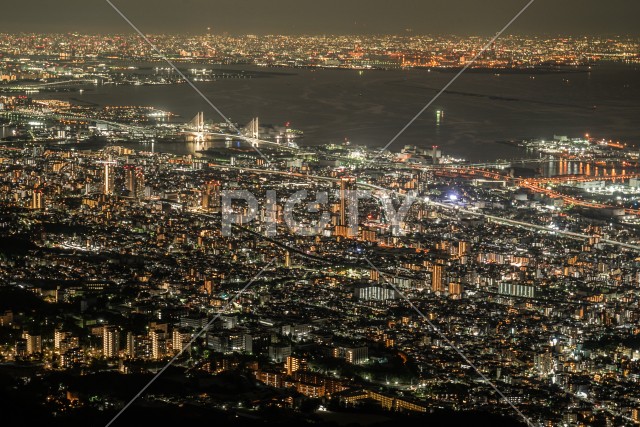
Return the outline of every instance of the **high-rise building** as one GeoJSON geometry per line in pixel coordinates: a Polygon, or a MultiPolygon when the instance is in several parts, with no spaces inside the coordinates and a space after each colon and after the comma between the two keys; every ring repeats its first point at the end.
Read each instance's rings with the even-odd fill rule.
{"type": "Polygon", "coordinates": [[[138,199],[144,198],[145,183],[143,167],[131,165],[124,165],[125,177],[125,185],[126,189],[129,193],[129,196],[138,199]]]}
{"type": "Polygon", "coordinates": [[[285,361],[287,357],[291,355],[291,346],[283,344],[274,344],[269,346],[268,352],[270,359],[274,361],[279,363],[285,361]]]}
{"type": "Polygon", "coordinates": [[[68,333],[59,329],[56,329],[54,333],[54,349],[56,350],[60,350],[62,341],[67,337],[68,333]]]}
{"type": "Polygon", "coordinates": [[[135,335],[131,332],[128,332],[126,338],[126,349],[125,349],[127,357],[133,359],[148,359],[152,357],[152,341],[149,335],[135,335]]]}
{"type": "Polygon", "coordinates": [[[154,359],[160,359],[166,356],[167,339],[167,334],[162,330],[153,330],[148,333],[151,339],[151,357],[154,359]]]}
{"type": "Polygon", "coordinates": [[[22,338],[26,341],[26,355],[31,355],[37,353],[42,353],[42,340],[40,335],[33,335],[28,332],[23,332],[22,338]]]}
{"type": "Polygon", "coordinates": [[[137,167],[136,170],[136,175],[135,173],[136,179],[134,189],[135,196],[138,200],[144,198],[145,194],[145,179],[144,172],[142,168],[143,167],[137,167]]]}
{"type": "Polygon", "coordinates": [[[54,350],[61,354],[61,355],[71,349],[79,347],[79,337],[73,335],[69,332],[63,331],[57,328],[54,333],[54,350]]]}
{"type": "Polygon", "coordinates": [[[285,364],[286,371],[289,376],[293,375],[293,373],[306,368],[306,360],[302,358],[295,356],[287,356],[285,364]]]}
{"type": "Polygon", "coordinates": [[[349,363],[354,364],[362,364],[368,362],[368,347],[364,346],[359,347],[335,347],[333,350],[333,357],[343,359],[349,363]]]}
{"type": "Polygon", "coordinates": [[[345,356],[345,360],[349,363],[356,364],[360,364],[365,363],[368,359],[368,347],[358,347],[356,348],[352,348],[346,349],[345,356]]]}
{"type": "MultiPolygon", "coordinates": [[[[224,353],[239,352],[250,354],[253,354],[253,348],[254,336],[236,329],[232,331],[213,334],[207,334],[207,345],[216,352],[224,353]]],[[[278,356],[277,349],[274,354],[276,358],[287,357],[285,356],[278,356]]]]}
{"type": "Polygon", "coordinates": [[[131,165],[125,165],[124,167],[125,183],[125,187],[128,192],[130,197],[135,197],[135,183],[136,179],[135,174],[135,166],[131,165]]]}
{"type": "Polygon", "coordinates": [[[242,349],[245,353],[250,354],[254,353],[253,352],[253,348],[254,336],[250,334],[243,334],[242,339],[242,344],[243,348],[242,349]]]}
{"type": "Polygon", "coordinates": [[[37,209],[39,210],[44,208],[44,198],[43,189],[39,188],[35,188],[33,191],[32,202],[32,209],[37,209]]]}
{"type": "Polygon", "coordinates": [[[464,256],[467,252],[468,248],[468,242],[464,241],[459,241],[458,244],[458,256],[460,257],[464,256]]]}
{"type": "Polygon", "coordinates": [[[555,361],[552,354],[548,351],[542,354],[538,354],[534,355],[534,364],[540,376],[546,376],[554,373],[555,369],[555,361]]]}
{"type": "Polygon", "coordinates": [[[135,346],[135,337],[133,333],[129,331],[126,335],[126,344],[125,351],[126,355],[130,358],[134,358],[136,357],[135,346]]]}
{"type": "Polygon", "coordinates": [[[113,166],[116,162],[112,162],[110,158],[108,161],[103,162],[104,166],[103,177],[103,194],[108,195],[113,194],[115,183],[115,178],[114,173],[113,166]]]}
{"type": "Polygon", "coordinates": [[[340,181],[340,198],[339,217],[339,221],[338,225],[344,226],[348,225],[347,215],[347,211],[349,202],[349,192],[356,190],[356,183],[355,178],[351,177],[342,177],[340,181]]]}
{"type": "Polygon", "coordinates": [[[204,186],[202,192],[202,209],[216,212],[219,211],[221,204],[221,185],[219,181],[212,180],[207,182],[204,186]]]}
{"type": "Polygon", "coordinates": [[[105,358],[112,358],[118,356],[119,346],[119,333],[118,329],[114,326],[109,326],[105,325],[103,329],[103,354],[105,358]]]}
{"type": "Polygon", "coordinates": [[[434,265],[433,263],[431,278],[431,288],[432,292],[441,292],[444,290],[443,285],[443,272],[444,268],[443,264],[438,260],[434,265]]]}
{"type": "Polygon", "coordinates": [[[299,360],[297,357],[291,356],[286,357],[285,367],[287,375],[291,375],[299,369],[299,360]]]}
{"type": "Polygon", "coordinates": [[[453,297],[456,297],[461,295],[463,290],[462,285],[459,283],[452,282],[450,283],[449,284],[449,295],[453,297]]]}
{"type": "Polygon", "coordinates": [[[174,353],[178,353],[184,351],[189,351],[188,345],[191,340],[191,334],[189,331],[182,329],[174,329],[172,333],[172,348],[174,353]]]}
{"type": "Polygon", "coordinates": [[[59,364],[60,368],[67,369],[72,367],[77,364],[82,363],[83,359],[83,353],[81,349],[77,346],[67,350],[60,355],[60,362],[59,364]]]}

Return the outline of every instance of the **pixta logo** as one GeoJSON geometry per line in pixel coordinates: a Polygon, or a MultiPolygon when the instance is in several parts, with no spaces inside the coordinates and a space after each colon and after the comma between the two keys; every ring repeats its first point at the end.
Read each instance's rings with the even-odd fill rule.
{"type": "MultiPolygon", "coordinates": [[[[302,236],[311,236],[323,234],[331,222],[331,213],[329,207],[329,191],[319,191],[312,193],[304,188],[289,195],[278,202],[278,196],[276,190],[269,190],[259,198],[264,201],[262,206],[255,194],[247,190],[221,190],[222,236],[230,236],[234,225],[245,225],[261,219],[264,223],[264,234],[269,237],[276,236],[278,220],[280,213],[290,233],[302,236]]],[[[385,219],[393,235],[403,234],[400,226],[416,198],[411,195],[405,195],[396,210],[393,198],[387,194],[374,194],[370,191],[362,190],[339,190],[337,218],[338,225],[345,226],[349,235],[354,236],[358,233],[359,201],[371,198],[378,200],[385,219]]]]}

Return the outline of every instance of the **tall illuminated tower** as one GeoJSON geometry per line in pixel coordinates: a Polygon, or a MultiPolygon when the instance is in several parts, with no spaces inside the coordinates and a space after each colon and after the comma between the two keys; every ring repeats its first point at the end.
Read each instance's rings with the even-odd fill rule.
{"type": "Polygon", "coordinates": [[[125,165],[125,186],[128,191],[130,196],[135,198],[140,199],[144,197],[144,173],[142,167],[130,165],[125,165]]]}
{"type": "Polygon", "coordinates": [[[356,184],[355,178],[351,177],[342,177],[340,181],[340,200],[339,225],[346,226],[348,222],[347,219],[347,214],[349,191],[353,191],[356,189],[355,182],[356,184]]]}
{"type": "Polygon", "coordinates": [[[113,194],[115,178],[114,170],[114,166],[118,163],[112,160],[111,156],[109,156],[109,159],[105,161],[100,161],[97,163],[102,163],[104,167],[103,176],[103,194],[108,195],[113,194]]]}
{"type": "Polygon", "coordinates": [[[439,260],[432,266],[431,287],[432,292],[443,292],[443,265],[439,260]]]}

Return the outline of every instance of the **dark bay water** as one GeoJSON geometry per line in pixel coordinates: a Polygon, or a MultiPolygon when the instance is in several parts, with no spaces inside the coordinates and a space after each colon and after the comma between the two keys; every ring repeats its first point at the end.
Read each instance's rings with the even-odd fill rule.
{"type": "MultiPolygon", "coordinates": [[[[495,141],[565,135],[576,137],[586,134],[635,144],[640,143],[640,67],[612,64],[595,66],[590,72],[539,74],[502,74],[466,72],[390,147],[396,150],[407,144],[422,146],[441,145],[445,154],[459,155],[473,161],[527,156],[523,151],[495,141]],[[436,110],[443,111],[438,121],[436,110]]],[[[234,121],[244,125],[257,115],[261,122],[280,125],[290,121],[292,127],[303,130],[306,134],[300,145],[316,145],[342,141],[347,137],[352,143],[372,147],[384,145],[453,77],[453,73],[422,70],[380,71],[284,69],[280,70],[245,67],[245,69],[269,71],[269,77],[247,79],[227,79],[197,84],[216,106],[234,121]]],[[[81,94],[51,95],[55,97],[71,97],[102,105],[149,105],[179,114],[186,120],[203,110],[206,120],[221,121],[214,111],[186,84],[168,86],[101,86],[81,94]]],[[[154,149],[182,154],[192,152],[197,148],[192,144],[155,144],[154,149]]],[[[140,144],[139,149],[151,149],[148,145],[140,144]]]]}

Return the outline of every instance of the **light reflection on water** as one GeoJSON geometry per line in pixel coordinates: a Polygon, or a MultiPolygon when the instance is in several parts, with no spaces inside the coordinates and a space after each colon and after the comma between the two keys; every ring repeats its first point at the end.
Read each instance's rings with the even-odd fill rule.
{"type": "MultiPolygon", "coordinates": [[[[496,141],[530,139],[560,135],[576,137],[589,132],[595,137],[611,138],[632,144],[640,141],[637,125],[637,112],[640,107],[640,73],[635,67],[600,65],[589,73],[572,73],[569,87],[565,81],[568,75],[560,73],[541,74],[531,80],[527,74],[501,75],[474,73],[465,74],[424,113],[390,148],[397,152],[405,145],[428,147],[435,145],[442,147],[443,153],[465,158],[472,162],[527,157],[523,149],[496,141]]],[[[323,70],[285,69],[284,73],[249,79],[225,79],[213,82],[204,82],[198,86],[231,120],[242,126],[257,116],[263,124],[283,125],[286,121],[306,134],[299,144],[304,147],[343,142],[347,137],[353,144],[377,147],[384,146],[437,92],[451,77],[450,73],[428,73],[423,70],[366,71],[362,73],[352,70],[323,70]]],[[[122,86],[98,86],[81,94],[53,94],[60,97],[79,98],[84,102],[100,105],[134,105],[151,106],[179,114],[185,122],[199,111],[204,112],[206,121],[223,121],[188,85],[122,86]]],[[[157,143],[155,149],[181,154],[194,154],[197,148],[187,143],[157,143]]]]}

